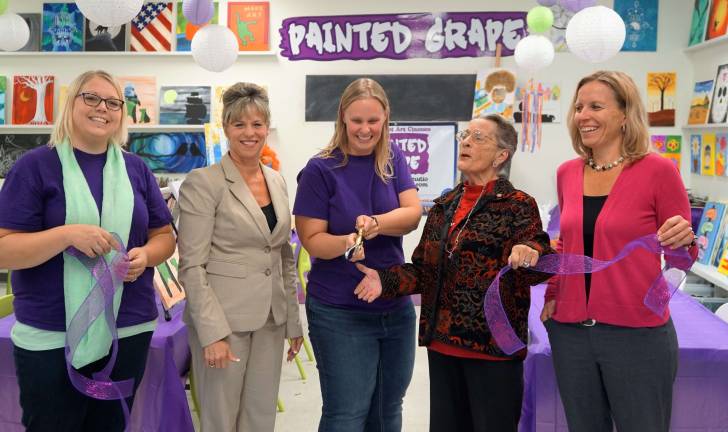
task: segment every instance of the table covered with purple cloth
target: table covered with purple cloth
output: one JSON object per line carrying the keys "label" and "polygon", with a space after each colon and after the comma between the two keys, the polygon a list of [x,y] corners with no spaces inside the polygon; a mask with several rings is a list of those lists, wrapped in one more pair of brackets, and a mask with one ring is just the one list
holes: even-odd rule
{"label": "table covered with purple cloth", "polygon": [[[133,432],[193,432],[194,430],[184,387],[184,377],[189,369],[190,357],[186,328],[181,318],[183,305],[179,305],[171,310],[172,321],[165,322],[162,314],[151,341],[144,377],[137,391],[131,417],[129,430]],[[14,314],[0,320],[0,432],[22,432],[21,411],[13,355],[13,347],[10,337],[10,332],[15,320]]]}
{"label": "table covered with purple cloth", "polygon": [[[728,430],[728,325],[688,295],[677,290],[670,303],[671,316],[677,333],[679,346],[679,365],[674,387],[671,432],[715,432]],[[527,357],[524,365],[525,383],[524,401],[520,426],[520,432],[567,432],[568,428],[555,379],[550,347],[546,331],[539,318],[543,305],[544,285],[532,287],[529,320],[529,330],[530,338]]]}

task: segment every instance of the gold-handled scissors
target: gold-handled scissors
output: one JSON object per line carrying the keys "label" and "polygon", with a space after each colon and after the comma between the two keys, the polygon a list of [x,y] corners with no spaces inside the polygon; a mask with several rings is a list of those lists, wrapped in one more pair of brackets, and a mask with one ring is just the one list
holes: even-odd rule
{"label": "gold-handled scissors", "polygon": [[363,236],[364,232],[362,227],[357,230],[357,235],[354,244],[348,248],[346,250],[344,254],[345,259],[351,260],[353,256],[357,254],[363,245]]}

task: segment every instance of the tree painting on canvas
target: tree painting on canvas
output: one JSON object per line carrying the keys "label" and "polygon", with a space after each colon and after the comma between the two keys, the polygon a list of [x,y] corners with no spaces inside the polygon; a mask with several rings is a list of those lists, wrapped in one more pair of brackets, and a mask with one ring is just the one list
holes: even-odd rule
{"label": "tree painting on canvas", "polygon": [[13,87],[12,124],[19,125],[23,124],[40,125],[45,125],[52,124],[53,118],[54,77],[47,75],[30,75],[26,76],[14,76]]}
{"label": "tree painting on canvas", "polygon": [[158,120],[157,115],[157,97],[156,78],[149,76],[119,76],[117,79],[121,85],[124,96],[126,112],[130,120],[131,124],[157,124]]}
{"label": "tree painting on canvas", "polygon": [[647,107],[649,122],[649,126],[675,126],[676,86],[676,73],[672,72],[649,72],[647,78]]}
{"label": "tree painting on canvas", "polygon": [[63,52],[68,51],[82,51],[83,46],[84,26],[84,17],[78,8],[75,3],[43,3],[43,31],[41,44],[43,51]]}

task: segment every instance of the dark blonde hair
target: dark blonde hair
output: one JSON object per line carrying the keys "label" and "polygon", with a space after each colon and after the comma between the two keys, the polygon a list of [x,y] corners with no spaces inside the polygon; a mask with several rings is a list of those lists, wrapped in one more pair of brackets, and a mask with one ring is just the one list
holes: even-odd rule
{"label": "dark blonde hair", "polygon": [[591,150],[583,144],[578,126],[574,121],[575,107],[579,90],[585,85],[591,82],[598,81],[608,86],[611,90],[620,109],[625,116],[625,124],[623,129],[621,155],[630,161],[635,161],[647,155],[650,151],[647,115],[638,90],[632,78],[623,72],[613,71],[598,71],[581,79],[578,84],[569,109],[567,123],[572,142],[572,146],[578,155],[585,159],[591,157]]}
{"label": "dark blonde hair", "polygon": [[239,82],[229,87],[222,95],[223,110],[222,113],[222,121],[225,126],[239,119],[244,115],[254,113],[260,114],[264,119],[266,126],[270,127],[270,116],[269,100],[267,92],[263,87],[252,83],[243,82]]}
{"label": "dark blonde hair", "polygon": [[342,167],[348,163],[348,154],[350,150],[348,144],[346,126],[344,119],[344,112],[351,104],[358,100],[370,98],[377,100],[381,105],[384,111],[384,120],[380,138],[374,147],[375,169],[376,174],[386,183],[393,175],[393,168],[391,160],[389,137],[389,129],[390,107],[386,93],[379,83],[369,78],[360,78],[348,85],[342,94],[340,100],[334,134],[327,147],[326,146],[318,156],[322,158],[332,158],[336,149],[340,149],[343,155]]}

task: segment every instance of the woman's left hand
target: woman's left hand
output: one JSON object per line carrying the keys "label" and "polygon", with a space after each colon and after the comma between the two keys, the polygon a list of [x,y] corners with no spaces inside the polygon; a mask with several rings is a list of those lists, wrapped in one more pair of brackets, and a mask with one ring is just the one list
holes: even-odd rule
{"label": "woman's left hand", "polygon": [[528,246],[521,244],[513,246],[511,253],[508,259],[508,262],[512,269],[516,270],[520,267],[526,268],[535,266],[539,258],[539,252]]}
{"label": "woman's left hand", "polygon": [[676,215],[667,219],[658,230],[657,235],[660,242],[661,246],[673,249],[683,246],[688,246],[693,242],[694,234],[692,230],[691,224],[680,215]]}
{"label": "woman's left hand", "polygon": [[292,361],[299,352],[303,343],[303,336],[299,336],[301,337],[297,337],[289,339],[290,347],[287,353],[287,360],[288,362]]}
{"label": "woman's left hand", "polygon": [[129,263],[129,267],[124,282],[134,282],[146,269],[148,261],[148,257],[146,252],[143,247],[138,247],[132,249],[128,251]]}
{"label": "woman's left hand", "polygon": [[366,240],[370,240],[375,237],[379,234],[379,225],[377,219],[371,216],[367,215],[361,215],[356,218],[356,229],[363,229],[364,237]]}

